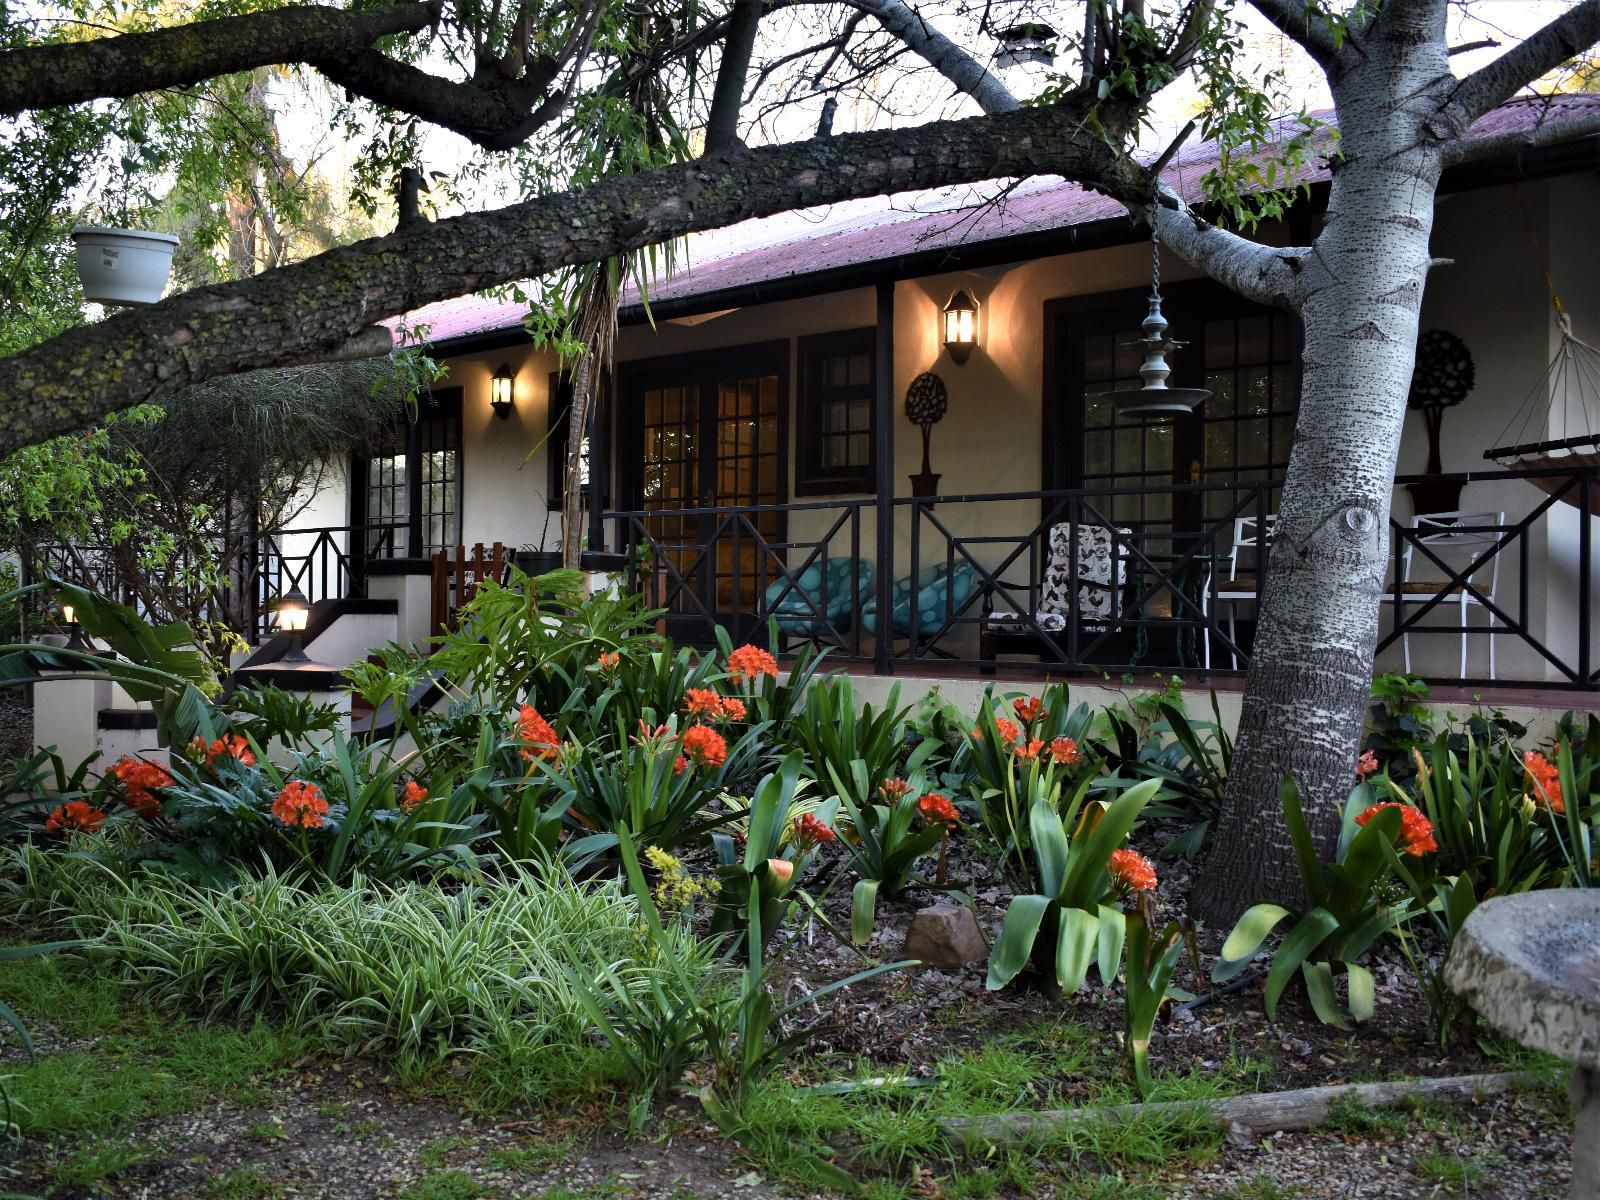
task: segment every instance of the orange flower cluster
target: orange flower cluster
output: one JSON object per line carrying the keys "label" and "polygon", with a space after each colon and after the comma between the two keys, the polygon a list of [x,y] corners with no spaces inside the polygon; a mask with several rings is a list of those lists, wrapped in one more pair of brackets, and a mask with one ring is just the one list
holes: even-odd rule
{"label": "orange flower cluster", "polygon": [[272,815],[285,826],[308,829],[321,827],[325,823],[324,818],[329,809],[328,803],[319,789],[315,784],[298,781],[289,781],[272,804]]}
{"label": "orange flower cluster", "polygon": [[1157,885],[1157,876],[1154,866],[1148,858],[1130,849],[1125,848],[1112,851],[1108,861],[1108,871],[1115,883],[1132,891],[1153,891]]}
{"label": "orange flower cluster", "polygon": [[708,726],[696,724],[691,726],[683,732],[681,739],[682,757],[697,766],[716,768],[721,766],[727,761],[728,749],[726,741],[720,733]]}
{"label": "orange flower cluster", "polygon": [[1050,742],[1049,752],[1054,764],[1070,766],[1078,762],[1082,756],[1080,749],[1074,739],[1064,736],[1058,736]]}
{"label": "orange flower cluster", "polygon": [[801,815],[796,824],[792,840],[797,847],[804,851],[814,846],[835,841],[838,837],[835,831],[810,813]]}
{"label": "orange flower cluster", "polygon": [[225,734],[221,738],[213,740],[208,744],[198,736],[193,739],[191,746],[195,757],[203,757],[207,766],[213,766],[220,760],[230,758],[247,767],[256,765],[256,759],[245,738],[235,734]]}
{"label": "orange flower cluster", "polygon": [[152,794],[154,790],[172,786],[175,781],[170,772],[160,764],[132,756],[125,756],[113,766],[111,773],[122,783],[125,804],[143,817],[152,818],[160,813],[160,801]]}
{"label": "orange flower cluster", "polygon": [[408,780],[403,791],[400,801],[400,807],[403,812],[412,813],[428,799],[428,791],[415,780]]}
{"label": "orange flower cluster", "polygon": [[1045,745],[1042,739],[1035,738],[1031,739],[1019,739],[1013,749],[1014,756],[1021,762],[1028,763],[1036,761],[1043,750]]}
{"label": "orange flower cluster", "polygon": [[753,681],[764,675],[774,677],[779,673],[776,660],[770,652],[752,645],[744,645],[728,654],[727,667],[729,673],[743,677],[746,681]]}
{"label": "orange flower cluster", "polygon": [[917,807],[924,819],[931,823],[941,820],[952,827],[959,823],[959,814],[949,798],[939,793],[927,793],[918,800]]}
{"label": "orange flower cluster", "polygon": [[620,652],[604,652],[599,655],[597,666],[601,673],[608,674],[614,672],[620,665]]}
{"label": "orange flower cluster", "polygon": [[1438,849],[1433,828],[1426,815],[1412,806],[1393,801],[1388,801],[1369,807],[1356,817],[1356,825],[1365,827],[1378,812],[1387,809],[1399,809],[1401,814],[1401,827],[1399,837],[1399,848],[1408,856],[1419,857]]}
{"label": "orange flower cluster", "polygon": [[1356,777],[1359,782],[1363,782],[1371,776],[1379,771],[1380,765],[1373,750],[1368,749],[1361,754],[1356,765]]}
{"label": "orange flower cluster", "polygon": [[886,780],[878,789],[880,797],[886,804],[892,805],[911,793],[913,789],[912,785],[905,780],[897,777]]}
{"label": "orange flower cluster", "polygon": [[518,733],[525,746],[519,752],[523,759],[531,762],[536,759],[555,761],[559,756],[559,735],[553,726],[530,705],[524,704],[519,707]]}
{"label": "orange flower cluster", "polygon": [[1559,776],[1559,767],[1540,752],[1530,750],[1523,758],[1526,786],[1537,803],[1547,808],[1554,814],[1561,815],[1566,811]]}
{"label": "orange flower cluster", "polygon": [[48,815],[45,827],[47,832],[65,834],[72,831],[93,832],[105,821],[107,814],[84,800],[74,800],[58,806]]}
{"label": "orange flower cluster", "polygon": [[[995,723],[1003,745],[1009,747],[1020,737],[1020,728],[1007,719],[997,714],[995,718]],[[982,725],[973,730],[974,739],[982,740],[984,736]]]}
{"label": "orange flower cluster", "polygon": [[720,696],[713,688],[691,688],[686,690],[684,711],[690,715],[713,721],[724,719],[739,721],[746,717],[746,707],[745,702],[737,698]]}
{"label": "orange flower cluster", "polygon": [[1012,705],[1019,719],[1025,723],[1030,724],[1037,720],[1048,717],[1048,712],[1043,708],[1041,699],[1034,697],[1026,697],[1013,700]]}

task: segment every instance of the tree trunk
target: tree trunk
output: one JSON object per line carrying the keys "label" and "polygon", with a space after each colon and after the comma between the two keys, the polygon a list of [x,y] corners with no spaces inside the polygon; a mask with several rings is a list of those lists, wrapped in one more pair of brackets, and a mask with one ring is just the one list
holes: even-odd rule
{"label": "tree trunk", "polygon": [[1303,384],[1294,442],[1271,552],[1270,582],[1262,598],[1226,807],[1191,904],[1195,913],[1225,927],[1242,909],[1260,900],[1299,903],[1304,893],[1278,798],[1286,774],[1297,780],[1309,827],[1326,862],[1331,858],[1361,738],[1385,585],[1389,518],[1397,454],[1411,378],[1441,157],[1426,123],[1449,76],[1441,38],[1410,36],[1397,19],[1337,87],[1343,161],[1336,166],[1327,219],[1297,304],[1304,322]]}
{"label": "tree trunk", "polygon": [[583,533],[583,491],[584,443],[595,384],[594,353],[586,351],[576,361],[573,374],[572,401],[567,415],[566,468],[563,480],[561,535],[562,567],[576,570],[581,564]]}

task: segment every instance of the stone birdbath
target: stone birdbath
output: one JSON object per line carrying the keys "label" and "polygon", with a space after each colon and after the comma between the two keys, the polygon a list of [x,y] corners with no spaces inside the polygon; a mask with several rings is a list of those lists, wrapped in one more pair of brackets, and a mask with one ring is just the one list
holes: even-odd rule
{"label": "stone birdbath", "polygon": [[1572,1197],[1587,1200],[1600,1199],[1600,891],[1572,889],[1524,893],[1485,900],[1466,921],[1448,958],[1446,983],[1496,1028],[1525,1046],[1545,1052],[1575,1065],[1570,1094],[1578,1110],[1572,1167]]}

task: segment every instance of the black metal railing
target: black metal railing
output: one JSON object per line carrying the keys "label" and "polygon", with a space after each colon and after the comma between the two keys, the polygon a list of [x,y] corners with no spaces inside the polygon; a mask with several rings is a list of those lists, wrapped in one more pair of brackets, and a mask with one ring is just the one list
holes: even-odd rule
{"label": "black metal railing", "polygon": [[[836,656],[886,666],[889,659],[987,670],[1024,663],[1062,672],[1173,672],[1237,676],[1247,669],[1254,622],[1262,598],[1281,481],[1261,480],[1137,489],[1030,491],[776,505],[667,509],[609,514],[617,546],[635,548],[636,582],[669,614],[668,627],[682,639],[708,645],[720,624],[737,640],[761,635],[771,618],[790,641],[815,640],[835,647]],[[1437,682],[1600,688],[1591,625],[1595,565],[1588,505],[1600,494],[1600,468],[1577,467],[1402,478],[1396,484],[1473,485],[1456,517],[1428,520],[1403,512],[1391,519],[1377,668],[1410,669]],[[892,587],[861,556],[874,553],[876,524],[890,514],[896,551]],[[853,564],[821,584],[814,568],[838,556]]]}

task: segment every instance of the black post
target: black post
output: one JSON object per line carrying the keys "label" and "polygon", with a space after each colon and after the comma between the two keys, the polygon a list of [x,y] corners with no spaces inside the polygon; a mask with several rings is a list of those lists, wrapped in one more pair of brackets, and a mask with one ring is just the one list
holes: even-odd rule
{"label": "black post", "polygon": [[876,496],[876,554],[875,603],[877,618],[874,670],[877,675],[892,675],[893,630],[892,615],[894,572],[894,388],[893,365],[894,281],[876,284],[876,327],[874,393],[874,449]]}
{"label": "black post", "polygon": [[608,372],[595,379],[587,419],[589,484],[588,495],[588,550],[599,551],[606,549],[604,542],[604,508],[607,500],[610,454],[610,438],[601,439],[601,413],[603,404],[610,391]]}
{"label": "black post", "polygon": [[[406,476],[407,511],[407,556],[411,558],[425,557],[422,530],[421,428],[421,415],[419,411],[407,425]],[[423,402],[419,399],[419,409]]]}

